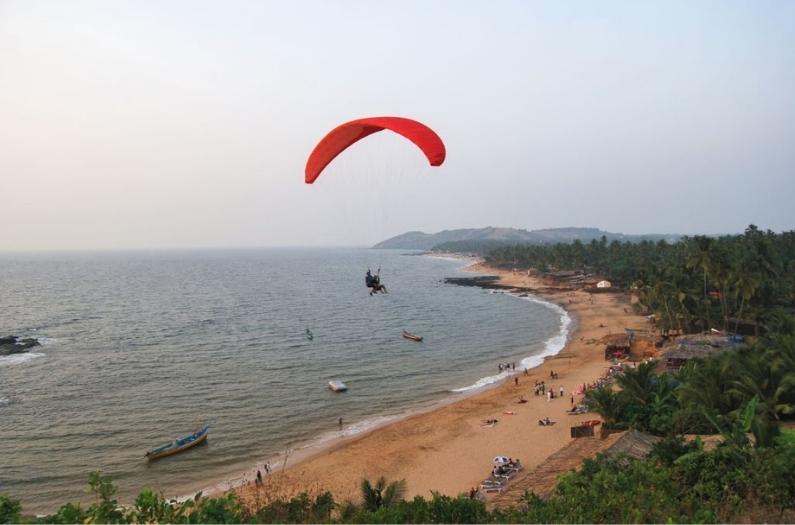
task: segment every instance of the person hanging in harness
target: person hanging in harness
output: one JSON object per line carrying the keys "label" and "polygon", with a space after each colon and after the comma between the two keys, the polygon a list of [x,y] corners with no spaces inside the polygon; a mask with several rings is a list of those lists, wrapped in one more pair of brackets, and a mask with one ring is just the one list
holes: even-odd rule
{"label": "person hanging in harness", "polygon": [[380,283],[380,267],[375,275],[372,274],[370,269],[368,268],[365,278],[365,282],[367,287],[371,289],[370,293],[371,297],[374,293],[382,292],[380,293],[387,293],[385,286]]}

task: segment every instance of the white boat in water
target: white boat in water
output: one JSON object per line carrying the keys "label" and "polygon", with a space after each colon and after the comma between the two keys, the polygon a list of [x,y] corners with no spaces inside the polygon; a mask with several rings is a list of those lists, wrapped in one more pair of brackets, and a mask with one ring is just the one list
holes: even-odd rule
{"label": "white boat in water", "polygon": [[331,390],[335,392],[343,392],[347,391],[348,387],[341,381],[336,380],[328,381],[328,385]]}

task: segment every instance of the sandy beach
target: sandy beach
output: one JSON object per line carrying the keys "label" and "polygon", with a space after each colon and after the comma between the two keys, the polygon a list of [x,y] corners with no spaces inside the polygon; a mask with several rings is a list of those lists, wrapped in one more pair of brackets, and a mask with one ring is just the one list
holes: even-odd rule
{"label": "sandy beach", "polygon": [[[494,456],[505,455],[520,459],[526,469],[532,469],[570,442],[569,429],[576,422],[595,418],[594,414],[572,416],[565,414],[571,405],[571,392],[579,385],[593,382],[604,374],[609,364],[603,357],[604,345],[594,342],[611,333],[622,333],[625,327],[645,328],[645,319],[631,313],[627,295],[615,293],[592,294],[551,286],[535,277],[474,264],[470,271],[500,276],[500,284],[522,288],[565,308],[575,321],[569,340],[561,352],[525,374],[517,369],[518,386],[512,377],[492,388],[433,410],[404,419],[338,443],[301,460],[288,463],[287,468],[266,477],[264,488],[257,489],[252,482],[235,489],[244,502],[255,504],[276,497],[289,497],[304,490],[311,494],[327,490],[332,492],[338,500],[358,500],[361,480],[383,476],[390,480],[406,479],[409,498],[415,495],[430,496],[432,490],[451,495],[467,492],[489,474]],[[565,396],[548,401],[546,397],[534,395],[534,380],[543,380],[557,392],[563,387]],[[537,421],[545,416],[558,423],[553,426],[539,426]],[[497,419],[498,423],[490,427],[482,425],[487,419]],[[550,379],[551,370],[558,374],[558,379]],[[528,403],[517,403],[521,395]]]}

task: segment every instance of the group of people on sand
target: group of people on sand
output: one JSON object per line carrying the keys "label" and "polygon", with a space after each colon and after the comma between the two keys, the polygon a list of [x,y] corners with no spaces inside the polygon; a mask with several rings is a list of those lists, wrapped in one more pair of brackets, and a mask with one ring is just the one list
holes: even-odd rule
{"label": "group of people on sand", "polygon": [[555,393],[554,387],[547,387],[544,381],[537,381],[536,379],[534,387],[534,394],[537,396],[546,396],[549,402],[556,397],[564,397],[564,388],[561,384],[558,389],[558,394]]}
{"label": "group of people on sand", "polygon": [[[258,469],[256,473],[256,477],[255,484],[257,486],[262,486],[263,484],[263,477],[261,471]],[[271,474],[272,470],[271,466],[269,462],[266,462],[263,467],[265,471],[266,475]]]}
{"label": "group of people on sand", "polygon": [[495,465],[492,470],[492,476],[504,476],[509,474],[521,468],[521,464],[519,459],[509,458],[508,463]]}
{"label": "group of people on sand", "polygon": [[515,371],[516,368],[515,363],[516,362],[510,363],[505,362],[507,363],[499,363],[498,365],[498,369],[501,374],[504,371],[510,371],[508,370]]}

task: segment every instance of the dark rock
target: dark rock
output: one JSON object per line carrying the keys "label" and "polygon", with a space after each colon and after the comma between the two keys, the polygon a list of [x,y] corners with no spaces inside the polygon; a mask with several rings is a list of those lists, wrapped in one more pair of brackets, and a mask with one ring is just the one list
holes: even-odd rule
{"label": "dark rock", "polygon": [[513,286],[506,285],[499,283],[499,276],[476,276],[474,277],[451,277],[445,278],[444,282],[447,284],[451,284],[461,286],[469,286],[492,290],[502,290],[515,291],[517,288]]}
{"label": "dark rock", "polygon": [[28,352],[32,347],[40,346],[40,342],[34,338],[20,338],[16,336],[6,336],[4,337],[0,337],[0,356],[23,353]]}

